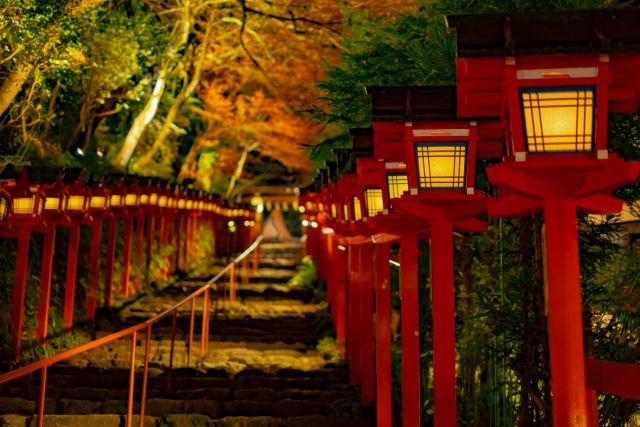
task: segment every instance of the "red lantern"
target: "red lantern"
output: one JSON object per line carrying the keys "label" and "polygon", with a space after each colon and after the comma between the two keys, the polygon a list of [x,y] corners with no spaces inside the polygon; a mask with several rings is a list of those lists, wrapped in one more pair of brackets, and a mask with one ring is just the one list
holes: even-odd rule
{"label": "red lantern", "polygon": [[497,216],[514,216],[540,211],[544,213],[546,229],[546,253],[545,262],[548,296],[550,354],[554,425],[592,426],[597,422],[595,394],[586,390],[576,212],[609,213],[621,211],[622,202],[609,196],[616,187],[636,181],[640,168],[637,162],[624,162],[607,149],[608,112],[636,113],[640,93],[640,52],[637,45],[640,40],[640,9],[625,9],[620,11],[602,10],[595,11],[449,17],[449,23],[457,29],[458,45],[457,71],[459,111],[460,116],[501,116],[508,124],[508,155],[503,163],[487,169],[490,182],[499,188],[499,199],[489,205],[489,214]]}

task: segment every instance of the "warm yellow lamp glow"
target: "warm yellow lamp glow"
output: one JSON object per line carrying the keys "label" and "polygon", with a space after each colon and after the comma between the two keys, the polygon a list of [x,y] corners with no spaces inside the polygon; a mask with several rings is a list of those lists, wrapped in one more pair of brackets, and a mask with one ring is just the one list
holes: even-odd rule
{"label": "warm yellow lamp glow", "polygon": [[525,141],[529,152],[534,153],[557,152],[592,152],[593,140],[594,114],[594,88],[573,88],[551,89],[544,89],[521,89],[522,112],[525,130]]}
{"label": "warm yellow lamp glow", "polygon": [[5,220],[7,215],[8,206],[8,202],[6,198],[4,197],[0,197],[0,220]]}
{"label": "warm yellow lamp glow", "polygon": [[122,196],[117,194],[113,194],[110,198],[110,206],[113,207],[120,207],[122,204]]}
{"label": "warm yellow lamp glow", "polygon": [[66,208],[67,210],[76,211],[82,211],[84,208],[85,197],[82,195],[71,195],[67,197],[67,204]]}
{"label": "warm yellow lamp glow", "polygon": [[311,210],[313,209],[313,205],[311,201],[310,203],[309,201],[305,203],[306,210]]}
{"label": "warm yellow lamp glow", "polygon": [[186,205],[186,200],[183,199],[179,199],[177,205],[178,209],[185,209]]}
{"label": "warm yellow lamp glow", "polygon": [[361,203],[359,198],[356,196],[354,196],[353,199],[354,219],[356,221],[358,221],[362,219]]}
{"label": "warm yellow lamp glow", "polygon": [[387,181],[389,197],[389,200],[401,197],[403,193],[409,189],[407,175],[404,173],[388,173],[387,176]]}
{"label": "warm yellow lamp glow", "polygon": [[17,197],[12,200],[12,208],[13,214],[24,215],[32,215],[34,212],[35,206],[35,195],[30,197]]}
{"label": "warm yellow lamp glow", "polygon": [[106,197],[102,196],[91,196],[89,204],[89,207],[94,209],[99,208],[105,208],[106,206]]}
{"label": "warm yellow lamp glow", "polygon": [[46,197],[44,205],[44,210],[47,211],[58,211],[60,208],[60,198],[58,197]]}
{"label": "warm yellow lamp glow", "polygon": [[344,220],[349,221],[350,217],[349,212],[349,208],[347,204],[344,204],[343,207],[343,214]]}
{"label": "warm yellow lamp glow", "polygon": [[158,206],[162,208],[165,208],[167,205],[167,196],[163,195],[160,195],[158,201]]}
{"label": "warm yellow lamp glow", "polygon": [[374,217],[377,213],[382,212],[383,208],[382,190],[379,188],[367,188],[365,191],[366,204],[368,217]]}
{"label": "warm yellow lamp glow", "polygon": [[141,205],[148,205],[149,203],[150,196],[146,194],[141,194],[139,200]]}
{"label": "warm yellow lamp glow", "polygon": [[128,206],[136,206],[138,198],[136,194],[127,194],[125,197],[125,205]]}
{"label": "warm yellow lamp glow", "polygon": [[338,217],[337,216],[337,207],[333,202],[331,205],[331,216],[334,218]]}
{"label": "warm yellow lamp glow", "polygon": [[158,194],[156,193],[152,193],[149,197],[149,204],[152,205],[157,205],[158,203]]}
{"label": "warm yellow lamp glow", "polygon": [[194,205],[194,201],[193,200],[189,200],[187,201],[186,202],[186,209],[193,209]]}
{"label": "warm yellow lamp glow", "polygon": [[418,143],[415,145],[418,176],[418,184],[420,189],[451,189],[464,188],[466,179],[466,166],[467,146],[467,142],[453,142],[449,143],[439,142],[427,142],[425,143]]}

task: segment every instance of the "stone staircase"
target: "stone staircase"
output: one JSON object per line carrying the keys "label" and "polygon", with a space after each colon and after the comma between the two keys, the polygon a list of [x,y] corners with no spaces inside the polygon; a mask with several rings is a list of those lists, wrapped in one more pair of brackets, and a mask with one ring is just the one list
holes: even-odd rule
{"label": "stone staircase", "polygon": [[[258,273],[247,285],[238,284],[238,302],[212,308],[211,314],[218,317],[212,321],[209,350],[200,355],[200,335],[195,335],[191,365],[187,363],[186,351],[190,309],[189,303],[179,313],[172,372],[169,368],[171,318],[154,325],[150,348],[150,366],[144,426],[312,427],[373,426],[370,409],[360,407],[357,389],[348,384],[348,371],[341,362],[318,350],[317,345],[322,337],[332,335],[331,323],[324,303],[311,301],[313,296],[298,289],[293,294],[286,284],[300,260],[302,247],[298,244],[268,243],[263,245]],[[118,427],[126,425],[130,340],[124,340],[95,350],[49,369],[44,425],[51,426],[79,426]],[[198,287],[222,267],[218,266],[188,278],[159,296],[150,296],[131,305],[120,312],[104,314],[98,323],[100,336],[147,319]],[[23,378],[0,386],[0,426],[35,426],[34,415],[38,392],[38,375]],[[142,333],[137,342],[137,369],[134,414],[138,413],[145,337]],[[139,425],[138,415],[134,415],[133,425]],[[195,331],[199,331],[200,320],[198,315]]]}

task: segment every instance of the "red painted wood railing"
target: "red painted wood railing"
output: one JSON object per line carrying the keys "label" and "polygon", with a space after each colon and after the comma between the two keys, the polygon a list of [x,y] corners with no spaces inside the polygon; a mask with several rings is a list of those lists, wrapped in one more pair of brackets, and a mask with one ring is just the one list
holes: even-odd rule
{"label": "red painted wood railing", "polygon": [[82,345],[62,352],[53,356],[0,375],[0,385],[40,370],[39,398],[37,404],[37,426],[42,427],[44,419],[44,414],[48,368],[53,365],[102,346],[112,343],[121,339],[131,337],[131,347],[129,367],[129,381],[126,426],[131,427],[132,423],[134,395],[135,388],[136,344],[139,333],[144,333],[146,337],[143,364],[142,386],[141,390],[139,426],[144,427],[146,394],[147,390],[151,335],[153,325],[171,315],[172,319],[172,328],[167,389],[171,388],[171,374],[173,366],[174,347],[177,325],[177,315],[178,309],[187,303],[191,302],[187,355],[187,364],[191,365],[191,360],[195,323],[195,302],[198,297],[203,296],[200,351],[203,355],[209,346],[209,312],[210,292],[225,275],[229,273],[229,295],[235,295],[236,283],[236,265],[242,261],[245,277],[249,272],[249,255],[254,254],[252,258],[254,273],[257,268],[259,249],[263,236],[259,236],[250,246],[203,286],[169,308],[146,321]]}

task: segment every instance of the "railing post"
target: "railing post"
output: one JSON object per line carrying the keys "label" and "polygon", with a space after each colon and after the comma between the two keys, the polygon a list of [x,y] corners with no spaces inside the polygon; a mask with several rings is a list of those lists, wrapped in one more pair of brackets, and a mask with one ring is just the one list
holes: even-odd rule
{"label": "railing post", "polygon": [[49,311],[51,288],[51,282],[53,262],[53,258],[55,243],[55,226],[51,226],[44,234],[43,251],[41,268],[40,285],[36,338],[44,342],[48,333],[48,327]]}
{"label": "railing post", "polygon": [[13,285],[11,326],[12,342],[16,357],[19,355],[23,328],[27,280],[29,256],[30,230],[26,227],[20,227],[18,231],[18,246],[16,255],[14,279]]}
{"label": "railing post", "polygon": [[37,411],[37,427],[43,427],[46,399],[46,395],[47,373],[48,367],[44,366],[40,372],[39,393]]}
{"label": "railing post", "polygon": [[150,323],[146,332],[146,337],[145,348],[142,383],[141,396],[140,406],[139,427],[144,427],[145,410],[146,402],[146,398],[148,382],[148,373],[150,354],[150,347],[152,327]]}
{"label": "railing post", "polygon": [[153,242],[155,233],[154,232],[154,215],[150,213],[146,215],[146,260],[145,271],[145,283],[149,284],[150,280],[150,269],[151,263]]}
{"label": "railing post", "polygon": [[188,356],[188,361],[187,365],[190,366],[191,364],[191,358],[193,342],[194,329],[195,311],[195,297],[191,299],[190,322],[189,330],[188,345],[188,350],[187,348]]}
{"label": "railing post", "polygon": [[86,317],[88,322],[93,322],[95,319],[95,314],[97,306],[98,293],[100,273],[101,248],[102,228],[102,219],[96,219],[92,225],[92,243],[90,255],[90,260],[89,287],[87,297]]}
{"label": "railing post", "polygon": [[260,245],[258,244],[254,250],[253,255],[253,275],[256,275],[259,267],[260,249]]}
{"label": "railing post", "polygon": [[135,390],[134,386],[135,380],[135,368],[136,348],[137,332],[133,332],[131,338],[130,362],[129,383],[128,397],[127,410],[127,417],[126,426],[131,427],[132,423],[134,394]]}
{"label": "railing post", "polygon": [[176,220],[176,225],[177,229],[175,247],[175,269],[178,270],[182,268],[181,262],[184,262],[183,251],[182,244],[186,245],[187,238],[183,239],[184,220],[184,216],[182,213],[178,213]]}
{"label": "railing post", "polygon": [[113,275],[117,234],[117,221],[115,217],[110,217],[108,220],[108,240],[107,245],[106,268],[104,283],[104,305],[111,308],[113,295]]}
{"label": "railing post", "polygon": [[140,275],[141,270],[142,272],[143,260],[143,253],[144,225],[144,214],[139,213],[136,217],[136,264],[138,272],[135,278],[134,285],[136,291],[140,291],[145,283]]}
{"label": "railing post", "polygon": [[229,295],[229,301],[231,302],[235,302],[236,298],[236,265],[235,261],[232,261],[231,267],[229,275],[230,290]]}
{"label": "railing post", "polygon": [[76,223],[71,225],[70,230],[68,248],[67,266],[65,286],[65,290],[63,314],[63,326],[65,330],[70,330],[73,326],[75,298],[75,294],[77,279],[77,270],[80,230],[80,225]]}
{"label": "railing post", "polygon": [[172,325],[171,340],[170,353],[169,368],[167,384],[166,392],[169,393],[171,389],[172,372],[173,366],[174,351],[175,345],[175,340],[177,324],[177,308],[174,308],[172,316]]}
{"label": "railing post", "polygon": [[131,216],[126,216],[124,220],[124,239],[123,258],[122,265],[121,288],[121,294],[125,297],[129,297],[129,289],[131,261],[131,246],[132,234],[133,220]]}
{"label": "railing post", "polygon": [[244,285],[248,285],[249,283],[249,259],[247,255],[242,261],[242,273],[243,275],[242,280],[242,284]]}
{"label": "railing post", "polygon": [[208,346],[208,313],[209,293],[209,289],[205,289],[204,296],[202,312],[202,317],[201,340],[201,356],[204,356],[205,350]]}

